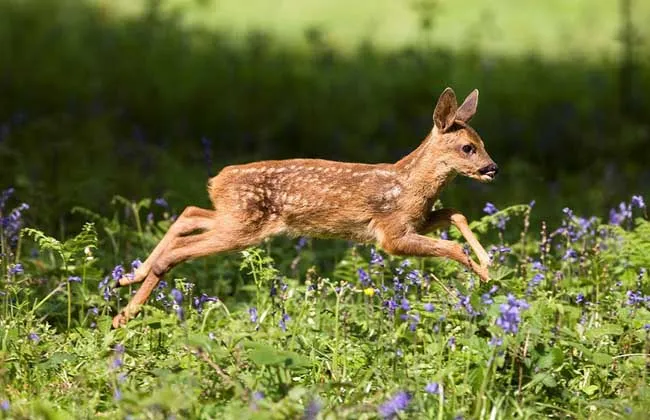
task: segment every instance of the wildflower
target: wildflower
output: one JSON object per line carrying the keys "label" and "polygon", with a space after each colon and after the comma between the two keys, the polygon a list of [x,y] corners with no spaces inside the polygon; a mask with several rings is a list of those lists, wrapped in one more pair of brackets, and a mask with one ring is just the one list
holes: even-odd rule
{"label": "wildflower", "polygon": [[447,344],[448,346],[452,351],[455,350],[456,344],[456,338],[453,336],[451,336],[448,340]]}
{"label": "wildflower", "polygon": [[582,304],[583,303],[585,298],[583,293],[578,293],[575,300],[578,305]]}
{"label": "wildflower", "polygon": [[172,289],[170,293],[172,298],[177,305],[181,305],[183,300],[183,295],[181,291],[175,288],[173,289]]}
{"label": "wildflower", "polygon": [[529,308],[529,304],[523,299],[516,299],[512,294],[508,294],[506,303],[500,305],[500,314],[496,321],[496,325],[502,328],[507,333],[517,334],[519,325],[521,319],[520,314],[521,310]]}
{"label": "wildflower", "polygon": [[68,278],[68,282],[81,283],[82,280],[81,277],[77,276],[71,276],[69,277]]}
{"label": "wildflower", "polygon": [[300,237],[296,245],[295,246],[296,251],[299,252],[307,245],[308,241],[309,240],[305,237]]}
{"label": "wildflower", "polygon": [[395,271],[398,275],[402,275],[404,273],[405,269],[409,267],[411,263],[410,262],[408,259],[404,259],[406,260],[403,260],[395,270]]}
{"label": "wildflower", "polygon": [[370,264],[372,265],[379,266],[383,266],[384,264],[384,259],[382,255],[375,250],[375,248],[371,248],[370,251],[371,257]]}
{"label": "wildflower", "polygon": [[475,311],[471,303],[469,295],[467,296],[462,295],[460,292],[456,292],[458,293],[459,302],[455,306],[457,309],[461,307],[465,308],[465,309],[470,316],[474,316],[480,314],[476,311]]}
{"label": "wildflower", "polygon": [[494,204],[490,202],[486,202],[486,204],[483,210],[486,214],[491,215],[492,215],[498,212],[498,210]]}
{"label": "wildflower", "polygon": [[426,312],[433,312],[434,310],[434,305],[431,303],[425,303],[423,307]]}
{"label": "wildflower", "polygon": [[645,208],[645,203],[643,197],[639,195],[634,195],[636,196],[632,196],[631,202],[631,206],[634,207],[640,208],[641,209]]}
{"label": "wildflower", "polygon": [[147,215],[146,219],[148,224],[153,224],[154,220],[154,216],[153,212],[149,212]]}
{"label": "wildflower", "polygon": [[449,239],[449,235],[448,230],[444,230],[440,232],[440,238],[444,240],[448,240]]}
{"label": "wildflower", "polygon": [[29,339],[33,342],[37,344],[39,343],[40,339],[39,335],[34,332],[30,332],[28,336]]}
{"label": "wildflower", "polygon": [[648,297],[644,296],[643,295],[641,291],[634,291],[628,290],[626,293],[627,299],[626,303],[631,306],[635,306],[644,303],[647,299],[648,301]]}
{"label": "wildflower", "polygon": [[318,414],[322,408],[322,403],[317,398],[313,398],[305,408],[303,415],[303,420],[314,420],[317,418]]}
{"label": "wildflower", "polygon": [[167,202],[164,198],[160,197],[161,198],[156,198],[154,201],[155,204],[166,209],[170,208]]}
{"label": "wildflower", "polygon": [[441,392],[439,383],[435,382],[429,382],[425,387],[425,392],[431,394],[437,395]]}
{"label": "wildflower", "polygon": [[395,300],[393,299],[389,299],[385,301],[384,301],[383,305],[386,309],[387,308],[389,314],[392,315],[393,315],[395,311],[398,307],[399,306]]}
{"label": "wildflower", "polygon": [[113,397],[114,400],[116,401],[120,401],[122,398],[122,393],[120,389],[116,387],[114,390]]}
{"label": "wildflower", "polygon": [[110,300],[111,294],[111,289],[109,285],[110,277],[111,276],[106,276],[99,284],[98,289],[102,291],[104,300],[106,301]]}
{"label": "wildflower", "polygon": [[4,209],[5,204],[7,201],[15,191],[15,189],[11,187],[1,192],[0,195],[0,210]]}
{"label": "wildflower", "polygon": [[415,331],[420,320],[420,318],[418,314],[414,314],[410,316],[411,321],[409,325],[409,329],[412,331]]}
{"label": "wildflower", "polygon": [[562,260],[565,260],[576,261],[578,257],[578,255],[577,251],[571,248],[568,248],[562,258]]}
{"label": "wildflower", "polygon": [[412,270],[406,275],[406,279],[410,281],[411,283],[415,285],[420,284],[421,280],[421,273],[417,270]]}
{"label": "wildflower", "polygon": [[371,287],[370,287],[363,290],[364,294],[370,297],[374,296],[376,290]]}
{"label": "wildflower", "polygon": [[258,312],[256,307],[253,307],[249,308],[250,321],[253,323],[257,323],[258,317]]}
{"label": "wildflower", "polygon": [[12,275],[21,275],[24,273],[24,269],[22,264],[20,262],[9,267],[9,274]]}
{"label": "wildflower", "polygon": [[8,411],[10,408],[10,404],[8,400],[4,400],[0,401],[0,410],[4,411]]}
{"label": "wildflower", "polygon": [[279,325],[283,332],[286,332],[287,328],[285,323],[291,319],[289,315],[287,313],[283,313],[283,314],[279,323]]}
{"label": "wildflower", "polygon": [[394,396],[384,403],[378,407],[379,415],[385,419],[392,419],[398,416],[399,413],[405,410],[408,406],[412,398],[410,394],[404,391],[400,391],[394,395]]}
{"label": "wildflower", "polygon": [[[17,243],[19,234],[22,228],[23,224],[22,214],[24,211],[29,209],[29,205],[22,203],[21,205],[14,209],[5,217],[0,217],[0,227],[4,231],[4,235],[9,241],[12,246],[13,246]],[[3,208],[0,206],[0,210]]]}
{"label": "wildflower", "polygon": [[493,347],[497,347],[502,345],[503,344],[503,340],[502,338],[497,336],[493,336],[490,340],[488,344]]}
{"label": "wildflower", "polygon": [[627,205],[625,202],[621,202],[618,207],[618,211],[615,209],[610,209],[609,216],[609,223],[615,225],[621,225],[624,221],[632,218],[632,210],[631,205]]}
{"label": "wildflower", "polygon": [[214,333],[213,332],[209,332],[208,337],[211,340],[215,340],[216,337]]}
{"label": "wildflower", "polygon": [[402,298],[401,303],[401,305],[400,305],[403,310],[406,311],[410,310],[410,304],[407,298]]}
{"label": "wildflower", "polygon": [[201,137],[201,143],[203,147],[204,160],[205,162],[208,173],[208,175],[211,175],[211,169],[213,165],[212,152],[212,142],[209,138],[205,137]]}
{"label": "wildflower", "polygon": [[120,263],[120,265],[115,266],[111,274],[112,278],[114,281],[118,281],[124,276],[125,272],[123,267]]}
{"label": "wildflower", "polygon": [[264,399],[265,395],[262,391],[256,391],[252,394],[253,400],[258,401]]}
{"label": "wildflower", "polygon": [[368,285],[371,283],[369,273],[362,268],[358,268],[357,272],[360,283],[364,286]]}
{"label": "wildflower", "polygon": [[133,270],[135,270],[139,268],[142,264],[142,262],[138,259],[137,258],[131,262],[131,266]]}
{"label": "wildflower", "polygon": [[204,304],[207,302],[217,302],[219,298],[210,296],[206,295],[208,294],[203,293],[199,296],[195,296],[194,299],[193,304],[194,302],[194,308],[198,311],[196,312],[201,313],[203,309]]}

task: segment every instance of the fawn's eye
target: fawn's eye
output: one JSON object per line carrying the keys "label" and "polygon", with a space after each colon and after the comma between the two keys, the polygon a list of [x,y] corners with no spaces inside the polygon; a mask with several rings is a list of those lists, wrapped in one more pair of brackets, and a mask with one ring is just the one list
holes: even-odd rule
{"label": "fawn's eye", "polygon": [[465,144],[467,145],[462,146],[462,151],[467,154],[470,154],[474,152],[476,147],[470,144]]}

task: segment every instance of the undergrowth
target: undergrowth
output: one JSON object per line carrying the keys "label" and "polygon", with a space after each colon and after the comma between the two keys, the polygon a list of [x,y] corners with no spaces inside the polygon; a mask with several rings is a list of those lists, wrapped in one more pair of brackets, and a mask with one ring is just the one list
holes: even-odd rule
{"label": "undergrowth", "polygon": [[[164,199],[133,202],[116,197],[113,216],[75,209],[89,221],[73,238],[56,239],[23,225],[23,213],[31,211],[27,205],[18,206],[8,189],[0,198],[1,287],[0,330],[0,415],[6,418],[267,418],[343,419],[386,418],[643,418],[650,409],[648,370],[650,359],[650,223],[642,196],[611,211],[608,220],[582,217],[565,208],[560,226],[530,226],[534,203],[499,210],[487,203],[484,217],[471,225],[493,257],[492,282],[482,283],[455,263],[444,259],[391,258],[373,247],[311,240],[274,240],[236,254],[205,258],[179,266],[156,288],[142,314],[122,329],[110,329],[111,318],[135,289],[113,289],[113,280],[136,268],[174,220],[174,211]],[[453,230],[436,233],[458,239]]]}

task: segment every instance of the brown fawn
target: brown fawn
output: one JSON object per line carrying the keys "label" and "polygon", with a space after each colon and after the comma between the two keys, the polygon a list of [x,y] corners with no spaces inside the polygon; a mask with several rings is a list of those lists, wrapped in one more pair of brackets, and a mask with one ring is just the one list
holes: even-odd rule
{"label": "brown fawn", "polygon": [[[163,275],[176,265],[191,258],[228,251],[241,250],[259,243],[267,237],[283,234],[325,238],[339,238],[364,243],[375,242],[391,255],[446,257],[455,260],[472,270],[484,281],[489,280],[488,269],[490,258],[468,226],[467,219],[455,209],[448,208],[432,211],[433,204],[443,189],[458,173],[485,182],[493,180],[499,168],[488,154],[480,137],[467,123],[475,113],[478,101],[478,90],[471,92],[459,108],[452,88],[446,88],[440,96],[433,114],[434,127],[417,149],[394,164],[367,164],[308,159],[265,161],[225,167],[219,174],[209,180],[208,191],[215,210],[209,210],[190,206],[184,210],[146,260],[130,277],[121,277],[118,286],[144,282],[127,306],[113,320],[113,326],[117,328],[136,315]],[[451,225],[458,229],[476,254],[479,264],[475,263],[457,242],[424,236],[428,232]]]}

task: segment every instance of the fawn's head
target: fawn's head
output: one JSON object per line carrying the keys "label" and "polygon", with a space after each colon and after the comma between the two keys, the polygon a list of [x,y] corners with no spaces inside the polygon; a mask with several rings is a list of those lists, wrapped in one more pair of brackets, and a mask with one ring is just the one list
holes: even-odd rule
{"label": "fawn's head", "polygon": [[454,91],[450,88],[446,88],[440,96],[433,115],[434,125],[434,139],[437,151],[448,165],[457,173],[484,182],[489,182],[494,179],[498,171],[498,167],[488,154],[479,135],[467,124],[476,111],[478,100],[478,90],[472,91],[459,108]]}

